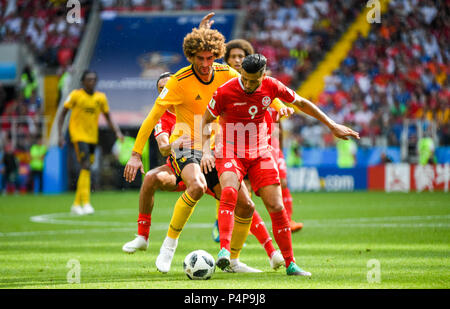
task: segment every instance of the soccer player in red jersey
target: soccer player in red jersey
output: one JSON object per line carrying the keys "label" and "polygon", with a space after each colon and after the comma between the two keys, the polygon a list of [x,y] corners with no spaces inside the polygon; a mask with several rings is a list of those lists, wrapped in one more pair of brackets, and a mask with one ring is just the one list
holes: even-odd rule
{"label": "soccer player in red jersey", "polygon": [[[252,187],[256,194],[261,197],[271,218],[274,237],[282,253],[285,263],[287,275],[311,276],[311,273],[302,270],[295,262],[288,216],[283,205],[279,174],[268,144],[267,126],[264,119],[267,108],[275,98],[293,104],[307,114],[317,119],[326,125],[336,137],[344,139],[351,137],[359,138],[359,134],[348,127],[336,123],[311,102],[301,97],[277,80],[266,76],[265,72],[267,59],[262,55],[254,54],[246,57],[243,62],[241,76],[230,80],[217,89],[202,118],[203,138],[203,156],[200,165],[204,172],[216,167],[222,191],[220,200],[219,215],[220,249],[216,263],[219,268],[224,269],[230,265],[230,240],[233,227],[233,214],[237,199],[237,193],[240,188],[243,176],[248,173]],[[204,127],[219,117],[220,129],[212,128],[216,133],[216,150],[213,157],[209,144],[210,131]]]}

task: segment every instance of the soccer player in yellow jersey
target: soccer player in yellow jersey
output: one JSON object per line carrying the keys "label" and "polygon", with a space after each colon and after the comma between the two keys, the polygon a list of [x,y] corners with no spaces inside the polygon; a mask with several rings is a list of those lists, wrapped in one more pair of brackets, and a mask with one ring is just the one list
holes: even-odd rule
{"label": "soccer player in yellow jersey", "polygon": [[67,113],[71,110],[69,125],[69,129],[70,139],[74,146],[77,158],[81,166],[81,168],[77,183],[75,199],[71,209],[72,213],[78,215],[91,214],[95,211],[90,202],[90,191],[91,187],[90,174],[90,168],[94,160],[94,154],[95,148],[98,142],[98,121],[100,113],[103,113],[109,125],[114,131],[118,139],[123,140],[123,136],[119,128],[113,121],[110,115],[107,98],[105,94],[95,90],[97,79],[97,73],[90,71],[85,71],[82,76],[81,81],[83,87],[72,91],[65,102],[63,110],[58,120],[59,144],[61,148],[64,144],[64,136],[62,128]]}
{"label": "soccer player in yellow jersey", "polygon": [[[187,135],[191,138],[192,146],[173,150],[170,156],[170,161],[179,181],[183,180],[186,186],[186,190],[176,202],[173,214],[167,235],[162,245],[156,263],[157,269],[164,273],[169,271],[181,231],[192,213],[198,201],[208,189],[215,193],[216,197],[220,197],[221,190],[215,170],[204,175],[201,170],[199,165],[202,155],[202,145],[201,118],[215,90],[226,81],[238,76],[238,72],[226,65],[216,64],[214,60],[222,57],[225,50],[225,40],[222,34],[216,30],[201,28],[195,28],[184,38],[183,50],[191,65],[180,70],[173,76],[169,80],[157,99],[154,106],[139,130],[132,155],[124,170],[124,176],[127,181],[133,181],[138,170],[144,172],[141,159],[141,155],[144,144],[158,120],[169,106],[174,106],[177,121],[169,141],[175,140],[181,136]],[[254,207],[246,189],[244,185],[239,192],[235,215],[250,228]],[[287,108],[283,106],[281,110],[282,114],[287,112]],[[241,237],[243,243],[237,247],[242,248],[245,237]],[[243,234],[247,235],[248,230]]]}

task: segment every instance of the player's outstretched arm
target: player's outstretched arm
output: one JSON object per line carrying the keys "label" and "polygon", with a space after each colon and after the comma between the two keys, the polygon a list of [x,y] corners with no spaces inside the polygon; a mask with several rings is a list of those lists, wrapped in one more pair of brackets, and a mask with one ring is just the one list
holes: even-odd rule
{"label": "player's outstretched arm", "polygon": [[63,128],[64,121],[69,110],[68,108],[64,107],[60,115],[59,116],[57,124],[58,124],[58,143],[59,147],[63,147],[64,143],[64,135],[62,131],[62,126]]}
{"label": "player's outstretched arm", "polygon": [[129,182],[133,182],[139,169],[143,175],[145,173],[142,162],[142,152],[146,142],[148,139],[157,122],[168,108],[168,105],[163,105],[155,104],[149,114],[144,121],[139,130],[136,139],[131,156],[126,165],[124,169],[123,177]]}
{"label": "player's outstretched arm", "polygon": [[211,123],[216,119],[212,115],[208,109],[207,109],[204,114],[202,118],[202,131],[203,155],[200,164],[202,171],[206,174],[209,172],[211,172],[215,165],[215,161],[214,157],[211,152],[210,138],[211,136]]}
{"label": "player's outstretched arm", "polygon": [[292,103],[305,113],[317,119],[327,126],[332,132],[336,137],[346,140],[350,137],[355,137],[353,138],[359,139],[359,133],[343,125],[336,123],[331,119],[318,107],[310,101],[296,94],[296,100]]}

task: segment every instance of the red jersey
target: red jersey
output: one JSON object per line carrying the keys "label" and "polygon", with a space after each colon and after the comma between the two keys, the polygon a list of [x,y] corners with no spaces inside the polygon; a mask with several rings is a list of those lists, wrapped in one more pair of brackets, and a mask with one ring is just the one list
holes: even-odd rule
{"label": "red jersey", "polygon": [[170,136],[175,126],[176,120],[176,115],[168,110],[166,110],[157,123],[154,129],[154,134],[155,138],[164,133],[169,135]]}
{"label": "red jersey", "polygon": [[283,101],[291,103],[295,100],[295,92],[277,80],[271,77],[265,77],[261,83],[260,87],[251,94],[247,94],[239,78],[234,78],[229,81],[217,89],[207,108],[214,117],[220,116],[219,121],[222,130],[216,137],[216,155],[219,154],[226,156],[233,155],[242,158],[255,158],[260,156],[268,150],[268,135],[267,124],[265,120],[267,109],[274,99],[278,98]]}

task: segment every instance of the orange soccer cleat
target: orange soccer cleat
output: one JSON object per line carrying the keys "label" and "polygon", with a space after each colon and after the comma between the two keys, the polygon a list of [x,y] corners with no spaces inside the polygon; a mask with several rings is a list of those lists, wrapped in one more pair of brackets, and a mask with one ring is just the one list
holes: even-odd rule
{"label": "orange soccer cleat", "polygon": [[292,232],[296,232],[301,230],[303,227],[303,223],[300,222],[296,222],[292,220],[290,222],[290,227]]}

